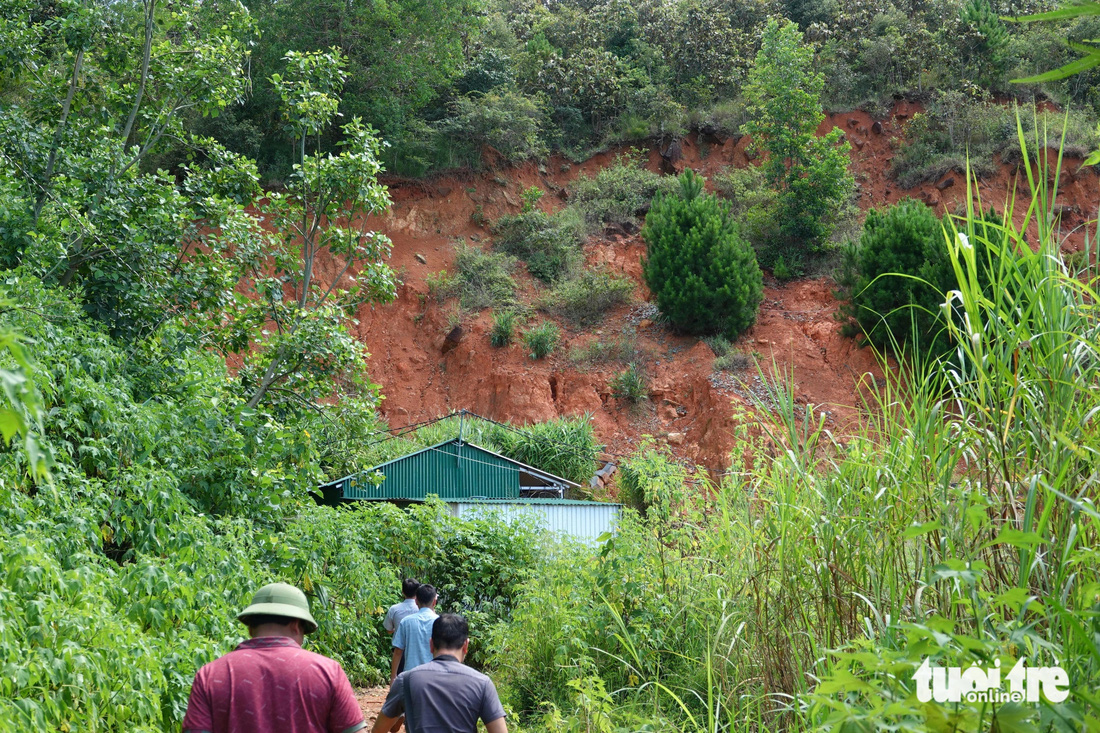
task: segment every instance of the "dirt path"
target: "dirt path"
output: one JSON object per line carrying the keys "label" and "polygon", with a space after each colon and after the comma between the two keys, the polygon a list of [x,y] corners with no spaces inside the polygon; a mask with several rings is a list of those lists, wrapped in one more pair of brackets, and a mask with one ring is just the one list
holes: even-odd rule
{"label": "dirt path", "polygon": [[367,723],[367,730],[370,730],[376,720],[387,695],[389,688],[388,686],[378,686],[380,687],[362,688],[357,688],[355,691],[356,697]]}

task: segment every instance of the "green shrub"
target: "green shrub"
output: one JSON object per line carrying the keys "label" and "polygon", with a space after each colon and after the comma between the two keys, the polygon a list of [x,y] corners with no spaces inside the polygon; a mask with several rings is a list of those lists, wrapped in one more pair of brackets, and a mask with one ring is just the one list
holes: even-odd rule
{"label": "green shrub", "polygon": [[708,108],[694,108],[688,112],[688,124],[693,129],[706,132],[710,134],[729,137],[738,134],[745,123],[748,119],[744,104],[739,98],[735,100],[723,100],[715,103]]}
{"label": "green shrub", "polygon": [[554,322],[546,321],[527,331],[524,335],[524,342],[529,350],[532,358],[541,359],[552,353],[559,343],[561,338],[561,331]]}
{"label": "green shrub", "polygon": [[456,248],[454,276],[437,284],[440,297],[458,297],[463,309],[480,310],[488,307],[507,306],[515,302],[516,283],[511,275],[515,268],[515,259],[505,254],[487,252],[464,244]]}
{"label": "green shrub", "polygon": [[755,322],[757,308],[763,297],[762,276],[751,247],[742,240],[726,206],[715,198],[702,193],[703,180],[690,170],[680,176],[680,194],[659,196],[648,216],[642,233],[647,245],[647,255],[643,263],[643,274],[660,310],[677,330],[693,334],[718,333],[732,339]]}
{"label": "green shrub", "polygon": [[505,215],[493,224],[493,245],[495,249],[517,257],[524,261],[530,274],[534,277],[548,284],[555,282],[575,269],[580,260],[579,246],[581,242],[580,225],[576,217],[566,212],[550,215],[536,209],[515,215]]}
{"label": "green shrub", "polygon": [[516,91],[506,90],[478,95],[458,97],[453,104],[452,116],[443,121],[439,127],[445,137],[468,143],[477,147],[489,146],[510,162],[545,155],[548,150],[540,135],[547,117],[538,102]]}
{"label": "green shrub", "polygon": [[731,215],[740,221],[747,212],[756,207],[766,207],[774,205],[775,195],[768,186],[764,170],[758,166],[750,165],[744,168],[726,167],[714,174],[710,180],[714,193],[728,202]]}
{"label": "green shrub", "polygon": [[578,211],[589,231],[596,231],[608,223],[634,222],[649,209],[653,197],[659,192],[667,192],[675,189],[675,181],[647,170],[641,161],[633,162],[624,156],[619,158],[616,164],[599,170],[593,178],[583,174],[574,184],[569,207]]}
{"label": "green shrub", "polygon": [[609,383],[612,397],[623,400],[633,405],[637,405],[648,397],[648,385],[644,375],[637,365],[632,363],[623,371],[615,375]]}
{"label": "green shrub", "polygon": [[783,281],[791,279],[795,277],[799,274],[794,267],[788,265],[783,255],[781,253],[776,259],[772,267],[772,273],[778,280]]}
{"label": "green shrub", "polygon": [[1008,111],[984,93],[970,94],[952,90],[936,92],[925,113],[917,113],[905,126],[904,137],[891,163],[890,173],[903,187],[910,188],[922,182],[937,180],[950,171],[965,172],[968,159],[971,171],[981,177],[994,173],[994,155],[1013,144],[1016,137],[1015,125]]}
{"label": "green shrub", "polygon": [[630,301],[634,288],[634,282],[629,278],[614,275],[604,270],[586,270],[575,278],[559,283],[544,300],[544,307],[551,312],[561,316],[582,327],[594,325],[602,320],[610,309]]}
{"label": "green shrub", "polygon": [[869,211],[858,247],[851,247],[846,251],[838,281],[849,302],[842,312],[852,317],[868,340],[880,346],[890,346],[891,337],[900,345],[919,343],[922,349],[930,349],[942,326],[939,307],[953,276],[949,266],[941,222],[927,206],[913,199],[905,199],[884,211]]}
{"label": "green shrub", "polygon": [[513,310],[503,310],[493,312],[493,325],[490,336],[490,341],[491,345],[498,348],[502,348],[511,344],[513,340],[516,325],[521,321],[521,317]]}
{"label": "green shrub", "polygon": [[538,203],[544,195],[545,192],[537,186],[532,186],[523,190],[521,194],[522,202],[522,213],[529,213],[538,210]]}

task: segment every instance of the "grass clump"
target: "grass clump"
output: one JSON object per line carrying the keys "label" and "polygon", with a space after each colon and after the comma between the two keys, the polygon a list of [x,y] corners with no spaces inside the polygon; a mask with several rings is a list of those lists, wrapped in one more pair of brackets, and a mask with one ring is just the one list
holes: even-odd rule
{"label": "grass clump", "polygon": [[506,456],[585,486],[597,468],[597,460],[602,447],[596,440],[590,415],[567,417],[529,425],[514,431],[496,426],[488,431],[489,444]]}
{"label": "grass clump", "polygon": [[516,299],[516,283],[512,275],[516,265],[515,259],[503,253],[493,253],[463,244],[456,249],[455,264],[455,274],[449,275],[445,270],[435,277],[428,279],[429,290],[440,300],[457,296],[463,309],[475,311],[490,307],[505,307],[514,304]]}
{"label": "grass clump", "polygon": [[544,307],[551,312],[567,319],[574,324],[580,327],[592,326],[600,322],[611,308],[630,302],[635,285],[631,279],[615,275],[603,270],[586,270],[577,277],[563,282],[554,288],[544,301]]}
{"label": "grass clump", "polygon": [[713,370],[731,372],[742,371],[755,365],[753,355],[736,350],[728,339],[722,336],[714,336],[703,339],[715,354],[715,359],[713,363]]}
{"label": "grass clump", "polygon": [[553,352],[561,341],[561,331],[556,324],[550,321],[546,321],[528,330],[524,335],[524,342],[530,352],[531,358],[540,359],[544,358]]}
{"label": "grass clump", "polygon": [[490,344],[497,348],[502,348],[511,344],[514,340],[515,328],[522,320],[520,315],[514,310],[507,309],[495,311],[493,315],[493,325],[490,334]]}
{"label": "grass clump", "polygon": [[644,374],[635,363],[631,363],[627,368],[613,377],[609,384],[612,397],[622,400],[632,405],[637,405],[648,398],[648,384]]}
{"label": "grass clump", "polygon": [[514,256],[524,261],[530,274],[544,283],[551,284],[573,272],[579,264],[583,228],[577,215],[567,211],[552,215],[533,208],[519,214],[503,216],[495,222],[492,229],[494,236],[493,243],[494,249]]}
{"label": "grass clump", "polygon": [[639,354],[635,330],[631,327],[627,327],[620,335],[606,339],[597,337],[587,341],[584,345],[572,348],[568,357],[575,365],[589,365],[612,362],[629,363],[637,359]]}

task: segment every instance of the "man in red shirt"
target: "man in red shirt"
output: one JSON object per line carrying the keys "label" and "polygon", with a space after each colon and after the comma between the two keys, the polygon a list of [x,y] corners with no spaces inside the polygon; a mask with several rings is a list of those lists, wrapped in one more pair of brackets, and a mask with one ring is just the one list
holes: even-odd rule
{"label": "man in red shirt", "polygon": [[243,642],[233,651],[203,666],[196,674],[183,724],[184,733],[353,733],[366,727],[364,719],[346,675],[337,661],[302,649],[303,637],[317,628],[304,594],[293,586],[277,583],[262,587],[238,619],[248,626],[251,638]]}

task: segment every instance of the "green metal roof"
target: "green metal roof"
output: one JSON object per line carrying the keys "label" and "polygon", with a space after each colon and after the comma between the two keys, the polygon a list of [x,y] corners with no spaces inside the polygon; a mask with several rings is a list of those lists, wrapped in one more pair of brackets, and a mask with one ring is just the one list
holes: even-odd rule
{"label": "green metal roof", "polygon": [[[522,475],[530,486],[577,487],[574,483],[475,445],[451,439],[386,462],[367,470],[320,486],[326,505],[348,500],[398,500],[421,501],[434,494],[445,500],[498,499],[519,499]],[[384,479],[377,484],[372,480],[379,474]]]}

